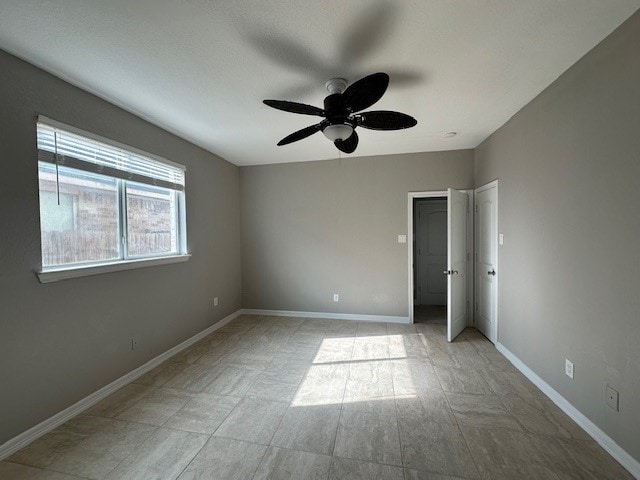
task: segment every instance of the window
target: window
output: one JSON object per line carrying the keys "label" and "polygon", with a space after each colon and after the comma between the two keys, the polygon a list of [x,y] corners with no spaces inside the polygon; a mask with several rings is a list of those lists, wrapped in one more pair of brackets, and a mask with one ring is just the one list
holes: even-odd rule
{"label": "window", "polygon": [[185,167],[73,128],[40,116],[37,125],[38,159],[42,260],[42,273],[118,264],[142,264],[146,261],[186,255],[185,201],[184,197]]}

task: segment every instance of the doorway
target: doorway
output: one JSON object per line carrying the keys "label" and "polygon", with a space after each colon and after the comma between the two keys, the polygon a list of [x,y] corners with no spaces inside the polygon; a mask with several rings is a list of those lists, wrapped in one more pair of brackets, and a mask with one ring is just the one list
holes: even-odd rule
{"label": "doorway", "polygon": [[473,248],[472,234],[473,218],[473,191],[458,191],[451,188],[445,191],[427,192],[409,192],[408,197],[408,239],[409,293],[408,300],[410,323],[426,322],[446,324],[447,340],[451,341],[470,323],[473,292],[473,265],[471,261]]}
{"label": "doorway", "polygon": [[414,225],[413,234],[414,242],[413,246],[414,266],[414,323],[426,323],[446,325],[447,319],[447,279],[443,272],[447,270],[447,201],[446,197],[415,198],[413,206]]}

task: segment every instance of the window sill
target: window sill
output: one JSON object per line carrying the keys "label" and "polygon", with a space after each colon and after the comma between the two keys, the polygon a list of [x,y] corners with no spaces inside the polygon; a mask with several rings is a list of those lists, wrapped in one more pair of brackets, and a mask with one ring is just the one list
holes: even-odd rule
{"label": "window sill", "polygon": [[68,267],[56,269],[50,269],[42,271],[36,273],[40,283],[47,283],[54,282],[71,278],[82,277],[138,268],[184,262],[188,261],[191,256],[189,253],[182,255],[178,255],[146,259],[130,260],[96,265],[76,267]]}

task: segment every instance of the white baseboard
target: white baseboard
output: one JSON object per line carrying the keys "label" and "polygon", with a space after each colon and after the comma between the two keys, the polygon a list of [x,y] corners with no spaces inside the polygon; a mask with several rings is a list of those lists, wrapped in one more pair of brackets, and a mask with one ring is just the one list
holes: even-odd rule
{"label": "white baseboard", "polygon": [[640,462],[635,459],[630,455],[603,431],[569,402],[510,351],[502,344],[498,342],[495,347],[521,372],[561,409],[570,417],[582,428],[601,446],[637,479],[640,479]]}
{"label": "white baseboard", "polygon": [[331,319],[376,322],[397,323],[410,324],[409,317],[356,314],[318,312],[296,311],[274,310],[248,309],[243,309],[242,314],[258,315],[279,316],[313,318]]}
{"label": "white baseboard", "polygon": [[218,329],[222,327],[241,314],[242,310],[238,310],[192,337],[161,354],[139,367],[89,395],[62,411],[9,440],[0,446],[0,460],[2,460],[82,412],[124,386],[151,370],[164,361]]}

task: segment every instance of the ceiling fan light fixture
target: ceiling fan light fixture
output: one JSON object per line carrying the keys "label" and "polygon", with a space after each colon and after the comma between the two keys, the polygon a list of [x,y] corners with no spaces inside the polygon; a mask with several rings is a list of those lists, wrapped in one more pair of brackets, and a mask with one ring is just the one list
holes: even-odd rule
{"label": "ceiling fan light fixture", "polygon": [[354,129],[351,125],[347,124],[332,124],[334,125],[329,125],[322,130],[322,131],[326,138],[333,142],[337,140],[341,140],[343,141],[351,137]]}

